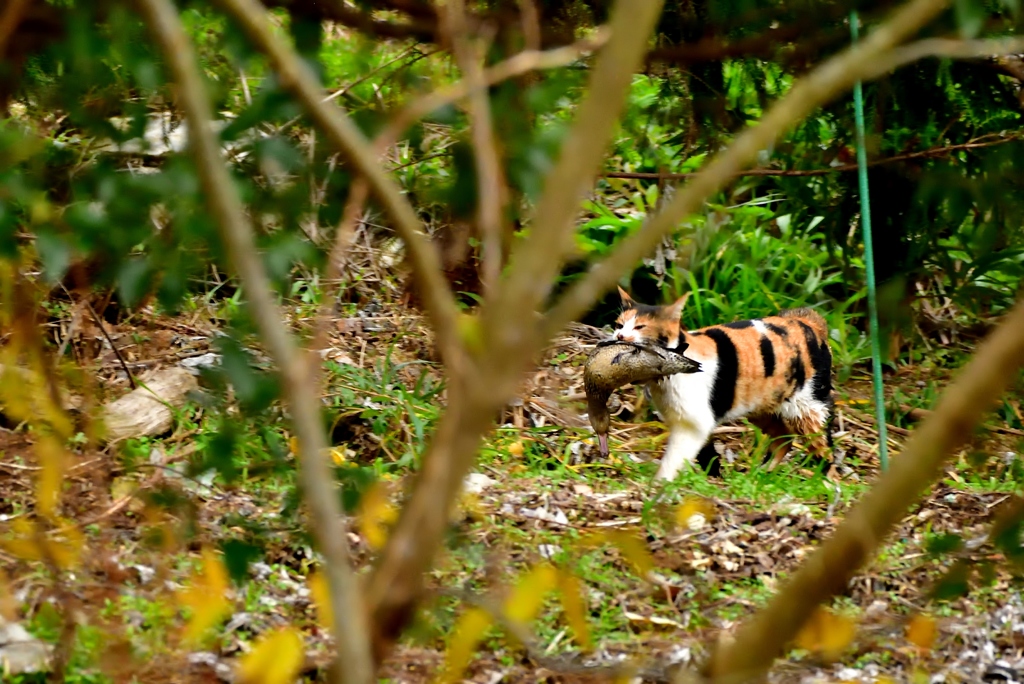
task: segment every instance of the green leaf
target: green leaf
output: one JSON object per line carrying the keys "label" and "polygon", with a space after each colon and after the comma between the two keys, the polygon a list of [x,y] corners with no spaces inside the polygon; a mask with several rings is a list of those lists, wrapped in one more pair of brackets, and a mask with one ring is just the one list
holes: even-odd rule
{"label": "green leaf", "polygon": [[0,257],[13,258],[17,255],[18,247],[17,233],[18,223],[10,204],[0,200]]}
{"label": "green leaf", "polygon": [[948,554],[958,551],[963,547],[963,540],[961,536],[953,533],[948,533],[931,537],[926,543],[926,550],[928,553],[936,556]]}
{"label": "green leaf", "polygon": [[279,395],[280,387],[276,376],[269,373],[260,371],[253,367],[250,354],[243,349],[234,337],[220,337],[215,343],[222,355],[221,368],[229,380],[244,411],[251,414],[262,413]]}
{"label": "green leaf", "polygon": [[983,4],[976,0],[956,0],[954,7],[957,25],[962,36],[967,39],[975,38],[980,32],[986,20],[988,15]]}
{"label": "green leaf", "polygon": [[118,292],[121,302],[127,307],[133,306],[148,291],[151,284],[150,276],[152,272],[150,267],[149,260],[145,257],[134,257],[123,262],[118,272]]}
{"label": "green leaf", "polygon": [[252,543],[235,539],[228,539],[221,544],[224,561],[232,581],[239,586],[247,577],[249,564],[263,555],[263,547]]}
{"label": "green leaf", "polygon": [[48,283],[55,284],[61,280],[66,273],[71,261],[72,250],[66,239],[49,230],[40,230],[37,234],[36,245],[42,264],[44,277]]}
{"label": "green leaf", "polygon": [[972,572],[972,568],[966,561],[961,559],[954,564],[937,582],[930,593],[931,598],[937,601],[946,601],[966,595],[969,591]]}

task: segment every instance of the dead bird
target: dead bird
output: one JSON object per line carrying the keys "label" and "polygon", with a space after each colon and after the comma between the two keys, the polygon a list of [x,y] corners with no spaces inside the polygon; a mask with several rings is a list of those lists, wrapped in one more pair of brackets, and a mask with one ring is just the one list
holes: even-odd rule
{"label": "dead bird", "polygon": [[584,387],[587,398],[589,421],[598,437],[600,455],[605,456],[609,453],[607,439],[611,417],[606,404],[612,392],[627,384],[641,384],[679,373],[695,373],[701,371],[701,364],[683,355],[685,345],[672,349],[649,344],[610,339],[600,342],[588,358],[584,370]]}

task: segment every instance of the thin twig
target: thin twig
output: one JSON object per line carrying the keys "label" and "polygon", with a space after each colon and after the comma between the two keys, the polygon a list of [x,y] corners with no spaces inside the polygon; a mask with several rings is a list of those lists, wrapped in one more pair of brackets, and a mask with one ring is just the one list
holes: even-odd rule
{"label": "thin twig", "polygon": [[539,200],[527,237],[514,247],[509,259],[510,267],[506,283],[498,298],[485,304],[482,315],[485,328],[509,337],[493,341],[500,347],[517,346],[527,322],[519,319],[510,325],[508,313],[514,310],[533,312],[541,308],[554,284],[559,268],[574,246],[574,219],[581,201],[590,189],[599,170],[616,124],[624,110],[629,86],[645,55],[648,41],[662,8],[661,0],[634,1],[615,3],[611,20],[612,34],[608,43],[601,51],[588,80],[587,94],[577,108],[573,127],[562,146],[556,164],[545,180],[544,192]]}
{"label": "thin twig", "polygon": [[[440,546],[450,511],[485,433],[492,428],[496,414],[516,389],[521,373],[539,345],[531,330],[535,304],[528,299],[514,300],[504,311],[492,307],[505,299],[509,280],[503,280],[495,295],[484,304],[496,320],[484,323],[478,373],[470,374],[457,372],[449,373],[448,406],[425,454],[411,494],[372,575],[367,594],[373,617],[375,655],[383,657],[413,614],[423,586],[424,576]],[[580,108],[579,122],[563,151],[557,178],[549,177],[548,183],[561,182],[564,192],[573,193],[594,177],[600,161],[602,142],[609,137],[662,5],[658,0],[618,0],[612,12],[612,32],[608,45],[600,53],[591,80],[591,94]],[[547,197],[547,211],[565,212],[556,197]],[[530,274],[537,265],[524,260],[518,267]],[[561,202],[573,206],[577,197],[561,196]],[[556,220],[552,222],[556,229],[571,231],[572,227],[559,225]],[[585,180],[573,177],[578,172]]]}
{"label": "thin twig", "polygon": [[[990,134],[964,143],[930,148],[925,150],[872,160],[867,165],[871,167],[915,159],[941,157],[953,152],[996,146],[1021,140],[1024,135],[1018,132],[1005,134]],[[822,176],[840,172],[852,172],[858,169],[858,164],[844,164],[827,168],[811,169],[772,169],[764,168],[743,170],[735,173],[733,177],[768,176],[797,177]],[[685,173],[624,172],[608,172],[601,175],[605,178],[625,179],[674,180],[685,180],[698,175],[700,171]]]}
{"label": "thin twig", "polygon": [[470,91],[469,110],[477,183],[477,226],[481,240],[483,269],[482,278],[485,296],[493,294],[502,266],[502,216],[505,203],[505,187],[492,123],[488,93],[485,86],[482,60],[486,50],[475,45],[472,37],[467,35],[464,0],[447,0],[442,23],[449,35],[452,49]]}
{"label": "thin twig", "polygon": [[367,182],[360,176],[355,179],[351,186],[341,221],[337,230],[333,247],[329,255],[324,280],[324,288],[321,302],[314,319],[310,345],[310,365],[311,387],[320,387],[319,374],[320,358],[317,352],[328,347],[328,330],[341,286],[341,279],[344,261],[355,238],[358,222],[367,199],[369,190]]}
{"label": "thin twig", "polygon": [[588,274],[571,287],[549,312],[543,325],[545,340],[557,334],[567,323],[580,315],[624,273],[628,271],[657,245],[662,238],[700,208],[707,198],[720,190],[782,134],[823,104],[843,93],[857,81],[875,78],[919,56],[919,52],[897,52],[894,48],[949,5],[947,0],[914,0],[902,8],[888,21],[877,28],[863,40],[830,59],[794,84],[790,90],[765,113],[758,125],[744,130],[727,149],[720,153],[696,176],[674,193],[673,199],[638,231],[624,240],[611,255],[593,267]]}
{"label": "thin twig", "polygon": [[[599,27],[592,36],[567,46],[545,51],[522,51],[506,60],[485,69],[483,73],[480,88],[486,88],[532,71],[559,68],[571,64],[583,56],[600,48],[607,42],[609,35],[607,27]],[[466,81],[459,81],[450,85],[440,88],[414,100],[392,117],[386,129],[379,134],[376,143],[378,150],[382,145],[386,148],[398,140],[402,133],[419,120],[442,107],[458,101],[472,94],[474,88]]]}
{"label": "thin twig", "polygon": [[110,345],[119,363],[126,375],[130,385],[133,390],[137,388],[137,384],[130,370],[116,345],[110,336],[98,314],[87,299],[82,299],[94,322],[100,330],[104,337]]}
{"label": "thin twig", "polygon": [[351,565],[346,533],[326,456],[327,445],[321,421],[319,395],[310,387],[303,359],[284,323],[285,318],[275,302],[236,186],[232,181],[211,127],[212,111],[193,51],[176,10],[170,0],[137,0],[140,9],[167,61],[190,131],[189,142],[210,209],[245,291],[253,319],[279,370],[286,402],[290,412],[299,444],[301,484],[311,519],[311,531],[324,558],[334,614],[334,634],[338,647],[336,669],[347,683],[369,684],[375,679],[369,647],[366,615]]}
{"label": "thin twig", "polygon": [[397,184],[378,162],[378,156],[353,121],[337,105],[322,102],[322,90],[310,68],[272,29],[266,9],[256,0],[218,0],[218,4],[230,14],[258,49],[268,57],[283,87],[290,91],[335,148],[342,152],[365,179],[394,224],[403,241],[436,336],[439,350],[446,364],[452,367],[461,367],[468,362],[459,334],[459,311],[451,289],[443,273],[440,255],[423,230],[415,211]]}

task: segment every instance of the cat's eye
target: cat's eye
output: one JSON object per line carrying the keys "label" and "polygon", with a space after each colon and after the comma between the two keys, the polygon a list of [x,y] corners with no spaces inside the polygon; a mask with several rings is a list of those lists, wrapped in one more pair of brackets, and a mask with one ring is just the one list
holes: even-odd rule
{"label": "cat's eye", "polygon": [[643,324],[640,325],[638,325],[634,326],[634,330],[640,330],[645,328],[647,326]]}

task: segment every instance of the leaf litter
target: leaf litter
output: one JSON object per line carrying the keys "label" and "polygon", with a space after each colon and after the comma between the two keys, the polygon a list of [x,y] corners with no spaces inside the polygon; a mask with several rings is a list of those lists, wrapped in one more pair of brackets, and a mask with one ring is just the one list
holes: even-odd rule
{"label": "leaf litter", "polygon": [[[666,679],[665,664],[694,662],[711,642],[753,613],[808,553],[831,534],[850,502],[839,497],[767,502],[718,490],[676,494],[674,501],[651,504],[652,490],[636,469],[658,456],[661,430],[655,422],[635,422],[645,409],[641,395],[628,388],[613,395],[613,459],[596,463],[583,405],[582,365],[602,331],[576,324],[554,343],[502,418],[503,430],[521,431],[502,462],[484,458],[466,483],[476,514],[455,521],[461,540],[442,560],[428,583],[436,598],[424,611],[448,622],[422,640],[407,640],[385,665],[381,675],[400,682],[426,682],[441,672],[452,619],[436,606],[453,585],[474,594],[494,588],[542,562],[560,569],[555,583],[564,595],[561,624],[534,653],[502,636],[465,656],[465,682],[593,681],[607,665],[634,663],[646,680]],[[935,535],[954,534],[966,540],[957,557],[976,564],[1000,556],[986,537],[993,513],[1010,495],[970,485],[958,466],[904,519],[879,558],[853,579],[819,628],[776,664],[771,681],[909,681],[922,670],[935,682],[974,681],[1024,671],[1024,607],[1011,574],[1000,566],[988,587],[968,597],[929,603],[928,592],[949,565],[927,552]],[[270,536],[263,559],[249,566],[247,582],[259,586],[258,596],[211,650],[186,655],[156,651],[143,681],[218,681],[231,677],[236,660],[258,669],[269,643],[286,643],[289,657],[275,676],[284,681],[294,671],[317,677],[329,660],[330,639],[314,555],[284,535]],[[146,511],[124,507],[111,512],[110,484],[121,472],[114,459],[79,453],[67,469],[60,510],[67,519],[100,522],[73,582],[87,620],[103,625],[102,606],[112,600],[164,600],[197,581],[227,595],[223,570],[210,553],[191,571],[174,567],[142,544]],[[401,361],[432,360],[432,349],[416,318],[361,317],[340,323],[328,357],[361,368],[389,353]],[[132,343],[115,325],[112,336],[138,367],[159,368],[211,363],[213,333],[176,319],[151,319],[150,344]],[[214,482],[198,485],[186,480],[202,541],[217,544],[240,516],[273,522],[279,501]],[[0,429],[0,515],[8,533],[27,508],[37,472],[30,440],[20,431]],[[869,451],[875,433],[852,411],[842,419],[837,440],[846,455],[846,482],[869,481],[877,468]],[[26,562],[5,554],[3,568],[24,620],[52,597],[52,590]],[[371,496],[371,522],[349,534],[358,564],[366,565],[384,540],[398,494]],[[742,425],[717,430],[722,452],[742,468],[755,436]],[[97,378],[102,391],[113,397],[128,390],[128,381],[112,353],[103,352]],[[596,576],[578,566],[581,537],[603,542],[589,548],[616,577]],[[199,609],[193,631],[222,618],[220,601],[193,604]],[[983,448],[1012,457],[993,464],[997,478],[1015,457],[1015,444],[989,442]],[[548,457],[559,475],[553,479],[519,463],[537,455]],[[346,460],[361,459],[372,439],[358,437],[346,443]],[[852,397],[869,397],[866,381],[855,379],[840,388]],[[459,558],[459,553],[498,555],[479,569]],[[396,382],[414,384],[423,368],[399,370]],[[596,614],[618,616],[612,627],[594,624]],[[244,612],[237,594],[231,604],[236,615]],[[296,659],[295,638],[301,638],[304,656]],[[175,553],[197,558],[196,550],[178,549]],[[179,630],[190,623],[170,618]],[[180,434],[160,443],[174,446]],[[156,670],[175,675],[162,680]]]}

